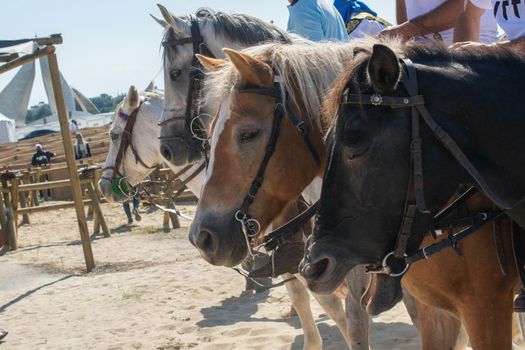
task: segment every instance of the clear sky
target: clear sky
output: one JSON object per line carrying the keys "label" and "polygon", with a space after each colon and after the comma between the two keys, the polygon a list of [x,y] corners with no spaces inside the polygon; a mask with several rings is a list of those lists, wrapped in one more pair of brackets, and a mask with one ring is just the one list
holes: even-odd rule
{"label": "clear sky", "polygon": [[[149,12],[161,18],[160,12],[157,7],[158,0],[19,0],[17,1],[2,1],[0,15],[0,39],[16,39],[62,33],[64,40],[62,45],[57,46],[57,52],[60,68],[67,82],[89,97],[97,96],[101,93],[108,93],[112,95],[123,92],[132,84],[142,89],[157,75],[158,86],[162,85],[160,46],[162,28],[150,18]],[[285,28],[288,15],[287,0],[221,0],[200,0],[180,1],[162,2],[174,15],[183,15],[194,13],[200,6],[230,12],[251,14],[267,21],[273,20],[276,25]],[[394,0],[368,0],[367,3],[383,17],[394,23]],[[38,69],[37,76],[31,99],[31,105],[46,99]],[[5,86],[16,72],[11,72],[0,75],[0,90]]]}

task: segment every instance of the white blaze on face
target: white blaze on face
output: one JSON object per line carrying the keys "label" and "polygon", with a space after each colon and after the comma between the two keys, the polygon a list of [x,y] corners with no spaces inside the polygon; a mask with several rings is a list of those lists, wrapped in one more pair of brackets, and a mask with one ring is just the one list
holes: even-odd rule
{"label": "white blaze on face", "polygon": [[213,175],[215,159],[215,152],[226,123],[229,119],[231,115],[230,110],[231,100],[231,96],[220,106],[218,118],[212,133],[211,137],[210,158],[208,168],[204,185],[206,185],[209,180]]}

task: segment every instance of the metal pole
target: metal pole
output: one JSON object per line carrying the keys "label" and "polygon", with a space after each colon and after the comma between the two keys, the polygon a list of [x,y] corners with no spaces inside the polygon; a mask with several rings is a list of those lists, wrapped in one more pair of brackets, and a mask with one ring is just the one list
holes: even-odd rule
{"label": "metal pole", "polygon": [[89,235],[88,228],[83,205],[81,188],[74,156],[73,148],[69,130],[68,115],[66,109],[59,73],[57,58],[53,48],[52,52],[48,55],[48,59],[53,89],[54,96],[56,104],[65,154],[68,168],[69,175],[71,182],[71,187],[78,223],[84,254],[87,272],[93,271],[95,265],[94,258]]}

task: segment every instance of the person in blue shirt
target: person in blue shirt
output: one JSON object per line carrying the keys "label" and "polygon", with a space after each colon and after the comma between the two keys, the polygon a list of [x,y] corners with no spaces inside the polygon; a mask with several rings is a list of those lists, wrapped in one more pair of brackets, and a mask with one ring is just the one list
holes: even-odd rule
{"label": "person in blue shirt", "polygon": [[288,5],[289,13],[288,26],[287,30],[313,41],[347,41],[348,37],[344,22],[340,14],[330,0],[288,0],[290,4]]}
{"label": "person in blue shirt", "polygon": [[387,27],[391,25],[389,22],[379,17],[375,11],[374,11],[363,2],[356,0],[334,0],[334,7],[338,10],[342,17],[350,40],[367,36],[376,36]]}

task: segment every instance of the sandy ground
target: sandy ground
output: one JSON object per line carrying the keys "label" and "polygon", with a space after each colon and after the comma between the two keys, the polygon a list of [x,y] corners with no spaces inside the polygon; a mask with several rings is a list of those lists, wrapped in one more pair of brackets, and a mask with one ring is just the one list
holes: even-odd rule
{"label": "sandy ground", "polygon": [[[103,207],[109,226],[114,230],[111,238],[95,238],[92,243],[97,266],[96,272],[85,274],[83,256],[73,209],[31,215],[31,224],[21,227],[19,231],[20,249],[0,257],[0,328],[8,329],[9,333],[0,349],[194,349],[301,349],[303,345],[302,329],[297,317],[287,318],[282,316],[289,310],[290,304],[284,286],[264,293],[242,292],[244,285],[243,278],[230,269],[211,266],[201,259],[187,240],[188,221],[180,220],[184,227],[167,234],[161,231],[162,213],[143,214],[143,220],[129,227],[125,226],[126,219],[120,205],[106,203]],[[417,331],[410,321],[403,305],[399,305],[374,320],[370,338],[372,349],[413,350],[420,348]],[[324,349],[345,349],[345,344],[335,325],[312,298],[313,312],[324,340]],[[182,206],[181,210],[191,216],[195,206]]]}

